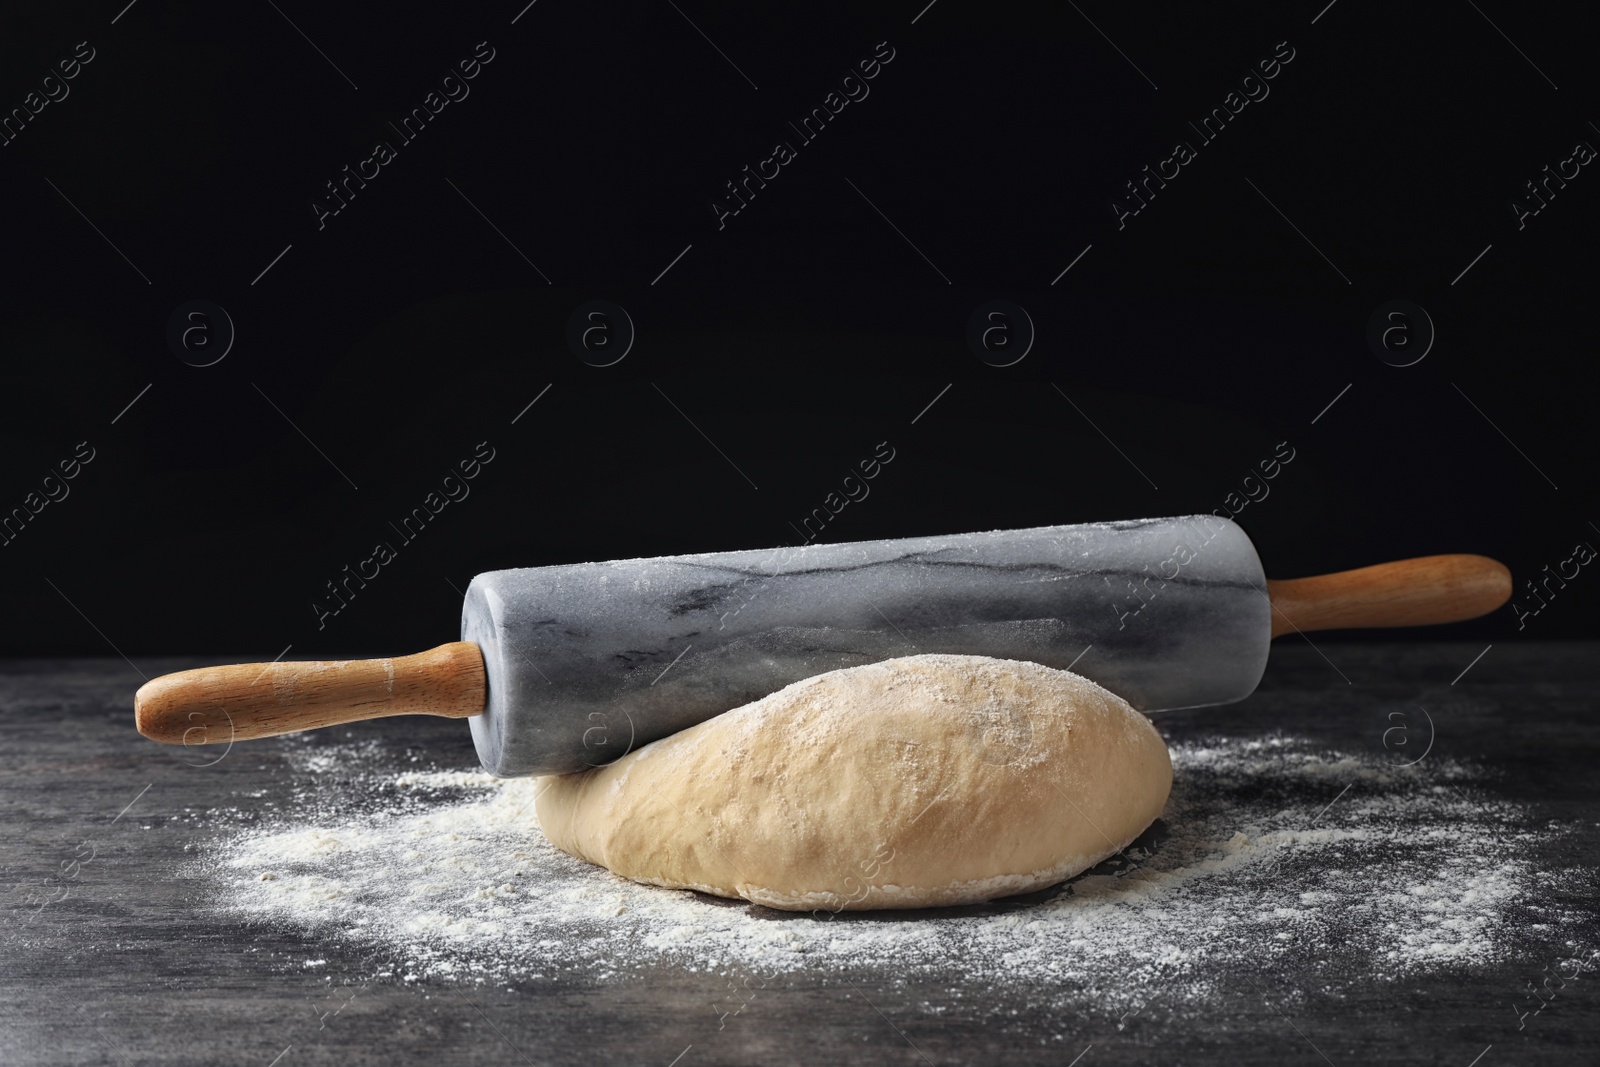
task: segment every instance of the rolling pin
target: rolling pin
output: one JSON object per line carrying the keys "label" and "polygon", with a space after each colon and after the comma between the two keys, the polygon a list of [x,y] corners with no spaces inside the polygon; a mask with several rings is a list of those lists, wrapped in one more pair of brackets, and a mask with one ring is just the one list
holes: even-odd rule
{"label": "rolling pin", "polygon": [[401,658],[215,666],[162,675],[139,688],[135,699],[137,729],[152,740],[176,744],[221,744],[402,713],[467,718],[483,769],[502,777],[571,772],[607,763],[638,747],[819,673],[913,654],[957,653],[1030,661],[1083,674],[1147,712],[1228,703],[1248,697],[1264,672],[1272,638],[1292,632],[1445,623],[1483,615],[1507,602],[1513,585],[1504,565],[1475,554],[1430,556],[1308,578],[1268,581],[1248,535],[1233,522],[1213,514],[488,571],[473,579],[464,598],[460,641]]}

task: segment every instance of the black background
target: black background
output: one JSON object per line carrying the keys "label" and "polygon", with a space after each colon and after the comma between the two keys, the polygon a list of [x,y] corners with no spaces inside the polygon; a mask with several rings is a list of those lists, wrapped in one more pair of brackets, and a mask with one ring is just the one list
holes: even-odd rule
{"label": "black background", "polygon": [[[1594,542],[1591,299],[1599,180],[1586,168],[1520,230],[1511,199],[1581,140],[1599,146],[1589,41],[1575,6],[1202,5],[835,5],[573,4],[205,5],[115,1],[17,7],[0,16],[0,109],[9,114],[83,40],[95,57],[0,153],[5,278],[0,319],[0,513],[10,514],[85,440],[96,458],[0,550],[4,650],[10,655],[212,653],[410,652],[454,637],[465,583],[482,569],[795,543],[797,525],[884,441],[896,457],[819,540],[853,540],[1211,511],[1286,440],[1296,457],[1239,516],[1275,578],[1437,552],[1476,551],[1505,560],[1520,583]],[[778,140],[884,40],[895,56],[799,157],[720,230],[708,202]],[[483,42],[495,58],[321,230],[310,205]],[[1595,579],[1585,570],[1519,630],[1511,607],[1447,633],[1486,640],[1594,636]],[[626,359],[595,368],[567,348],[568,314],[595,297],[624,305],[639,334]],[[1018,364],[989,366],[966,346],[967,316],[992,298],[1026,307],[1038,340]],[[1394,368],[1367,347],[1368,315],[1396,298],[1426,307],[1438,338],[1421,363]],[[167,347],[168,316],[194,298],[222,305],[238,331],[226,359],[193,368]],[[496,457],[412,544],[389,529],[485,440]],[[1188,129],[1285,40],[1295,56],[1212,144]],[[1184,139],[1199,155],[1121,230],[1110,202]],[[312,602],[385,539],[399,556],[321,628]]]}

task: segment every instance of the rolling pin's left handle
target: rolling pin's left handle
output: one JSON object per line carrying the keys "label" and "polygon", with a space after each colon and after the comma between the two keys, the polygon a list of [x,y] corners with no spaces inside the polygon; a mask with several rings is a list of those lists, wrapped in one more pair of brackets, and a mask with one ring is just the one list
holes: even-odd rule
{"label": "rolling pin's left handle", "polygon": [[134,708],[139,732],[161,743],[192,745],[222,743],[303,731],[338,724],[399,714],[428,714],[460,718],[482,713],[485,705],[486,677],[481,651],[474,642],[453,642],[410,656],[388,659],[241,664],[199,668],[165,675],[148,682],[137,691]]}

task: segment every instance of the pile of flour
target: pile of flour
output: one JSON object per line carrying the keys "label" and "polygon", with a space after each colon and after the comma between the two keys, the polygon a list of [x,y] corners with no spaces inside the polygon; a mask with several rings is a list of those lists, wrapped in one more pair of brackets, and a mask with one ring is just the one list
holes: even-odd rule
{"label": "pile of flour", "polygon": [[1533,930],[1543,944],[1575,935],[1538,889],[1562,874],[1538,865],[1558,827],[1528,831],[1529,813],[1483,793],[1479,771],[1435,758],[1407,768],[1377,756],[1325,751],[1292,736],[1179,743],[1173,746],[1174,788],[1164,816],[1125,853],[1060,887],[1017,900],[959,909],[812,917],[631,883],[553,849],[536,826],[534,782],[459,772],[392,772],[376,748],[323,748],[312,758],[337,771],[337,788],[310,796],[311,810],[216,841],[189,873],[213,884],[217,906],[229,916],[349,944],[380,979],[496,982],[583,975],[604,979],[667,967],[768,977],[792,972],[957,975],[988,984],[1034,984],[1130,1007],[1152,999],[1198,1001],[1234,975],[1258,973],[1280,956],[1319,959],[1326,974],[1370,981],[1482,965],[1510,956],[1520,934]]}

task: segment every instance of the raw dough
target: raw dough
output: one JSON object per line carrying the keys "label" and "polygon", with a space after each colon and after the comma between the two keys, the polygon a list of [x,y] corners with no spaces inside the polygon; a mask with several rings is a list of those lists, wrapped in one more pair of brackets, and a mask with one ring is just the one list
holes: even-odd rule
{"label": "raw dough", "polygon": [[1159,815],[1170,791],[1171,769],[1165,744],[1150,722],[1120,698],[1082,676],[1028,662],[943,654],[914,656],[820,674],[638,750],[602,768],[541,779],[536,811],[549,840],[568,853],[640,882],[742,898],[777,909],[824,911],[961,904],[1035,890],[1072,876],[1123,849]]}

